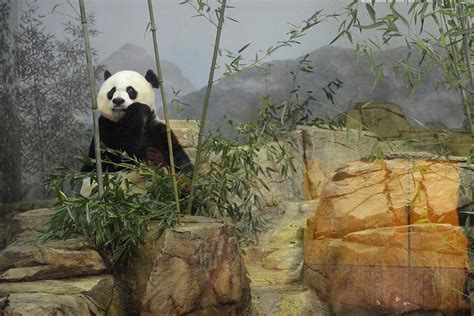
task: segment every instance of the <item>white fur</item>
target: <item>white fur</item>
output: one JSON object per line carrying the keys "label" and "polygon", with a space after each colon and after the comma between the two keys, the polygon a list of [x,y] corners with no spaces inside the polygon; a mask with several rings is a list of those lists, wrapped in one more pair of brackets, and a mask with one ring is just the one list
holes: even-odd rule
{"label": "white fur", "polygon": [[[125,114],[124,111],[130,104],[137,102],[142,103],[149,106],[152,111],[155,111],[154,101],[155,97],[152,85],[140,74],[134,71],[124,70],[125,71],[120,71],[114,74],[103,83],[99,91],[97,99],[99,110],[104,117],[112,121],[117,122],[121,120]],[[121,108],[124,109],[118,111],[113,109],[113,105],[112,100],[119,97],[125,100],[125,101]],[[137,92],[137,98],[131,100],[126,90],[127,86],[132,86]],[[107,94],[114,86],[116,90],[111,100],[108,99]]]}

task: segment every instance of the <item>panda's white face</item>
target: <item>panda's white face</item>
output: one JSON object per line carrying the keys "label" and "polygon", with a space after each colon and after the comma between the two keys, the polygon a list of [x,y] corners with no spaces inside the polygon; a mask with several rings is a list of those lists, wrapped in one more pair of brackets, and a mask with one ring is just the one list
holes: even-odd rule
{"label": "panda's white face", "polygon": [[154,92],[153,87],[157,87],[157,82],[153,82],[153,84],[148,80],[151,72],[157,81],[156,75],[151,71],[147,72],[147,79],[137,72],[125,70],[118,72],[113,75],[107,72],[105,75],[106,80],[102,85],[99,91],[97,100],[99,109],[102,116],[112,121],[117,122],[121,120],[125,114],[125,110],[133,103],[138,102],[149,106],[152,111],[154,111]]}

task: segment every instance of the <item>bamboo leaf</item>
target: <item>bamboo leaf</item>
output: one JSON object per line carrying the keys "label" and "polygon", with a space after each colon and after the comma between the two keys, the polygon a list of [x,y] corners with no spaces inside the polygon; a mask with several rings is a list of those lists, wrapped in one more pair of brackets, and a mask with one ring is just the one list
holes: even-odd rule
{"label": "bamboo leaf", "polygon": [[249,43],[243,46],[243,47],[238,50],[238,54],[239,54],[245,50],[245,49],[251,45],[251,43]]}
{"label": "bamboo leaf", "polygon": [[328,44],[331,45],[335,42],[341,37],[345,34],[346,31],[344,30],[342,31]]}
{"label": "bamboo leaf", "polygon": [[368,3],[366,3],[366,7],[367,11],[373,22],[377,21],[376,20],[376,14],[373,8],[373,5],[372,5]]}
{"label": "bamboo leaf", "polygon": [[377,66],[376,69],[375,74],[375,78],[373,82],[372,89],[375,89],[376,86],[382,77],[383,75],[383,70],[384,72],[383,66]]}
{"label": "bamboo leaf", "polygon": [[348,39],[351,44],[353,43],[352,34],[348,31],[346,31],[346,35]]}
{"label": "bamboo leaf", "polygon": [[381,21],[368,25],[357,25],[357,28],[362,29],[374,29],[379,27],[382,26],[386,25],[386,23],[382,21]]}
{"label": "bamboo leaf", "polygon": [[55,4],[52,9],[51,12],[51,14],[55,13],[56,9],[60,7],[60,5],[59,4]]}
{"label": "bamboo leaf", "polygon": [[91,217],[90,213],[89,204],[86,204],[85,206],[86,216],[86,220],[87,224],[91,224]]}
{"label": "bamboo leaf", "polygon": [[234,22],[239,23],[241,23],[239,21],[230,17],[228,17],[226,18]]}

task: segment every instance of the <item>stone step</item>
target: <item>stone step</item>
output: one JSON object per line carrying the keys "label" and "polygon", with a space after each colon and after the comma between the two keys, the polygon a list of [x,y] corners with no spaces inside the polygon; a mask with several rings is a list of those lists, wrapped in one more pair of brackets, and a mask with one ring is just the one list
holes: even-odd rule
{"label": "stone step", "polygon": [[308,316],[316,315],[321,316],[330,315],[329,310],[319,299],[314,292],[298,284],[294,285],[259,286],[252,288],[252,308],[250,312],[250,316],[265,315],[278,315],[285,316],[289,315]]}
{"label": "stone step", "polygon": [[106,314],[113,315],[125,315],[125,308],[121,303],[119,291],[115,289],[115,282],[113,276],[109,275],[100,275],[81,278],[76,278],[61,280],[42,280],[30,282],[0,283],[0,314],[5,316],[14,315],[102,315]]}

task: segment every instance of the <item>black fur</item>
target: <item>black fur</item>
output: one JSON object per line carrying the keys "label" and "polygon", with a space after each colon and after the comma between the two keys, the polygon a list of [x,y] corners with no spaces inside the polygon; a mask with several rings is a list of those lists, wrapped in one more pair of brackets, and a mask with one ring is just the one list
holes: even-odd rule
{"label": "black fur", "polygon": [[114,93],[115,95],[116,89],[114,86],[107,94],[108,99],[111,100],[112,100]]}
{"label": "black fur", "polygon": [[108,78],[112,76],[112,74],[107,70],[105,70],[104,75],[104,81],[108,79]]}
{"label": "black fur", "polygon": [[158,76],[150,69],[151,70],[148,70],[145,76],[145,79],[151,84],[153,88],[159,88],[160,84]]}
{"label": "black fur", "polygon": [[[99,117],[99,123],[100,137],[103,144],[107,147],[115,150],[124,151],[130,156],[133,156],[142,161],[146,160],[147,149],[151,147],[160,152],[166,165],[170,166],[169,154],[166,130],[166,125],[158,121],[155,115],[146,104],[134,103],[126,109],[125,116],[117,123],[109,120],[103,117]],[[192,165],[189,158],[172,131],[171,131],[173,149],[176,171],[182,173],[191,174],[193,169]],[[121,157],[109,153],[102,153],[103,159],[117,163],[121,162]],[[113,172],[121,169],[109,163],[103,163],[102,170]],[[89,150],[89,157],[95,159],[94,138],[92,141]],[[83,172],[90,172],[96,168],[90,165],[84,165],[81,170]]]}
{"label": "black fur", "polygon": [[136,98],[138,94],[136,90],[131,86],[128,86],[126,89],[127,93],[132,100],[136,99]]}

